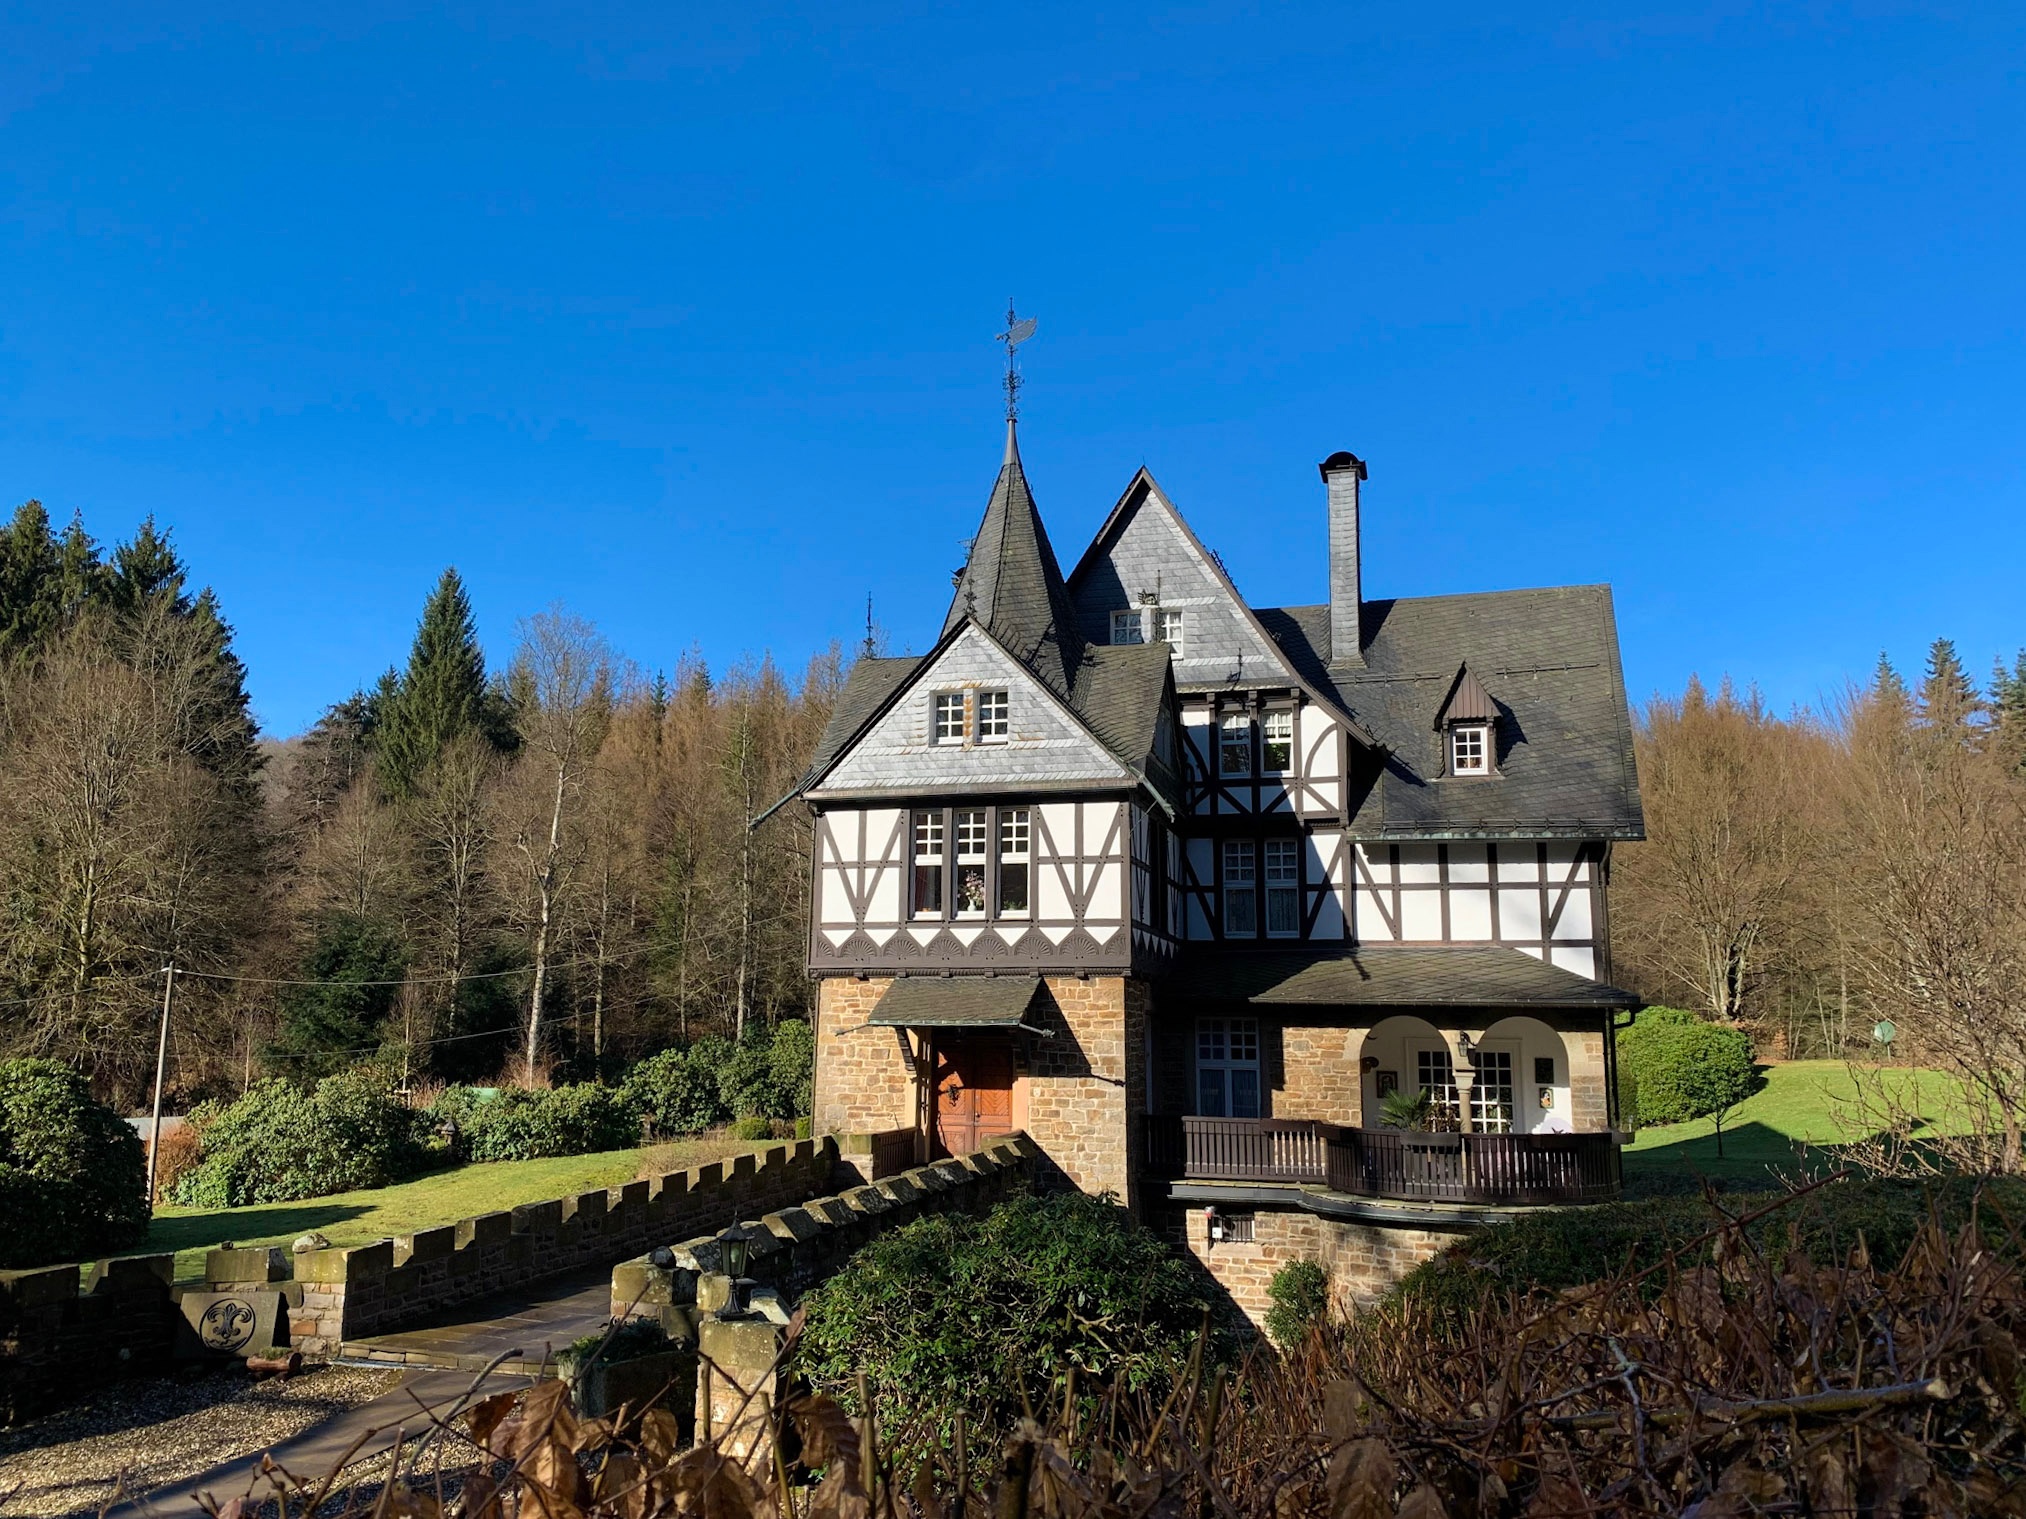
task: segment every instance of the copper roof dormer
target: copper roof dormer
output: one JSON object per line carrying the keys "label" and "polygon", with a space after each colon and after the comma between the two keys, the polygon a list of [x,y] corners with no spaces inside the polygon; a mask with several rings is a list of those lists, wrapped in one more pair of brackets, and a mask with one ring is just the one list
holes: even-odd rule
{"label": "copper roof dormer", "polygon": [[1072,604],[1025,475],[1018,448],[1016,423],[1009,417],[1004,460],[942,628],[945,635],[969,615],[1057,693],[1067,695],[1081,648]]}

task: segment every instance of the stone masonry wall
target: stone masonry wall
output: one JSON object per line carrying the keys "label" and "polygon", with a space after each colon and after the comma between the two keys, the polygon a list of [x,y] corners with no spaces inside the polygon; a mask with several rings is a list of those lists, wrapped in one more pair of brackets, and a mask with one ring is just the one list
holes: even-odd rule
{"label": "stone masonry wall", "polygon": [[0,1422],[12,1423],[115,1378],[166,1369],[175,1351],[177,1317],[171,1294],[173,1255],[157,1255],[97,1260],[81,1284],[78,1264],[0,1273]]}
{"label": "stone masonry wall", "polygon": [[1168,1211],[1163,1232],[1192,1256],[1226,1291],[1257,1327],[1263,1327],[1271,1278],[1284,1264],[1303,1259],[1316,1260],[1329,1272],[1332,1294],[1339,1306],[1373,1301],[1413,1269],[1471,1232],[1380,1225],[1325,1218],[1302,1211],[1259,1209],[1252,1214],[1255,1238],[1251,1241],[1210,1240],[1203,1206]]}
{"label": "stone masonry wall", "polygon": [[1135,1200],[1141,1119],[1145,1109],[1145,1055],[1149,992],[1144,982],[1120,977],[1050,977],[1045,980],[1053,1005],[1036,1013],[1035,1022],[1054,1037],[1034,1039],[1026,1131],[1042,1151],[1046,1167],[1086,1193],[1112,1192],[1130,1206]]}
{"label": "stone masonry wall", "polygon": [[302,1299],[290,1315],[293,1346],[308,1355],[333,1355],[346,1340],[399,1329],[446,1308],[585,1267],[618,1262],[660,1240],[723,1228],[737,1217],[783,1208],[828,1189],[839,1157],[836,1143],[828,1137],[775,1146],[759,1153],[567,1198],[529,1204],[366,1246],[308,1252],[293,1259]]}
{"label": "stone masonry wall", "polygon": [[1359,1126],[1362,1116],[1360,1056],[1366,1032],[1365,1027],[1315,1026],[1289,1022],[1280,1028],[1280,1066],[1268,1110],[1275,1115],[1315,1119],[1347,1126]]}
{"label": "stone masonry wall", "polygon": [[891,978],[858,979],[841,976],[823,978],[818,985],[813,1120],[815,1132],[862,1132],[918,1127],[915,1073],[900,1030],[866,1027],[866,1020],[891,984]]}
{"label": "stone masonry wall", "polygon": [[[840,1269],[852,1254],[873,1238],[925,1214],[954,1211],[979,1212],[1028,1186],[1038,1154],[1037,1145],[1022,1134],[989,1141],[974,1154],[919,1167],[827,1197],[767,1213],[743,1224],[749,1242],[746,1278],[792,1301]],[[716,1231],[648,1253],[614,1267],[611,1310],[614,1318],[660,1318],[673,1337],[690,1338],[700,1283],[723,1271],[723,1240]]]}

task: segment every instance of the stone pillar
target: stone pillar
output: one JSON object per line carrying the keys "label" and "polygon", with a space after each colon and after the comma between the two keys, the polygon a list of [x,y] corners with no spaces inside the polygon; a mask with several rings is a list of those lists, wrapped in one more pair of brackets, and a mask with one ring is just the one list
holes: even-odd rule
{"label": "stone pillar", "polygon": [[[743,1462],[765,1453],[769,1438],[769,1421],[777,1389],[774,1368],[782,1347],[785,1328],[761,1316],[726,1318],[713,1314],[704,1318],[699,1327],[695,1440],[700,1444],[713,1439],[721,1452]],[[700,1283],[700,1297],[712,1281],[726,1282],[726,1278],[705,1276]]]}

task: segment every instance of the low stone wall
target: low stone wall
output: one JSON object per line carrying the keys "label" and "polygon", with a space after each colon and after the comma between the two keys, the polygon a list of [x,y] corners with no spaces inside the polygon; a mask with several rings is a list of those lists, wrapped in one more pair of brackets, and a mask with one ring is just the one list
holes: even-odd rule
{"label": "low stone wall", "polygon": [[[1040,1149],[1023,1134],[992,1141],[975,1154],[918,1167],[829,1196],[741,1220],[749,1240],[746,1279],[792,1300],[835,1272],[857,1249],[881,1233],[931,1212],[980,1210],[1029,1185]],[[660,1318],[673,1337],[691,1336],[700,1282],[724,1271],[722,1228],[620,1264],[613,1272],[612,1311],[614,1318]]]}
{"label": "low stone wall", "polygon": [[115,1378],[166,1368],[175,1352],[178,1317],[171,1296],[173,1254],[97,1260],[83,1279],[78,1264],[0,1273],[0,1419],[12,1423]]}
{"label": "low stone wall", "polygon": [[294,1278],[302,1290],[289,1318],[292,1344],[306,1355],[333,1355],[348,1340],[408,1327],[464,1303],[581,1269],[612,1264],[659,1241],[726,1227],[738,1217],[788,1206],[828,1187],[839,1158],[836,1141],[827,1135],[612,1188],[517,1207],[366,1246],[309,1251],[294,1257]]}
{"label": "low stone wall", "polygon": [[[740,1223],[749,1245],[746,1273],[738,1288],[724,1275],[724,1230],[661,1248],[614,1268],[612,1283],[612,1318],[655,1319],[686,1354],[673,1363],[683,1367],[683,1383],[666,1394],[673,1407],[694,1402],[696,1437],[730,1434],[729,1450],[739,1451],[739,1427],[764,1406],[755,1396],[770,1393],[772,1370],[781,1346],[788,1305],[840,1269],[853,1253],[876,1236],[927,1214],[952,1211],[978,1212],[1031,1184],[1041,1151],[1025,1134],[994,1140],[975,1153],[909,1170]],[[726,1312],[743,1295],[748,1312]]]}

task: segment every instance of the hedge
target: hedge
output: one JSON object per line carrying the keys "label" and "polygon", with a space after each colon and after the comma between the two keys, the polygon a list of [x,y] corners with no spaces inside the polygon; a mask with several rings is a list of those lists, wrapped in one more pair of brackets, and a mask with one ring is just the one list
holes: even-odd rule
{"label": "hedge", "polygon": [[639,1122],[635,1108],[616,1091],[590,1082],[541,1090],[506,1088],[471,1109],[459,1139],[463,1152],[474,1161],[502,1161],[557,1157],[628,1148],[639,1142]]}
{"label": "hedge", "polygon": [[0,1220],[0,1266],[12,1269],[83,1259],[127,1248],[144,1238],[149,1218],[144,1150],[137,1132],[112,1109],[94,1100],[84,1079],[69,1067],[47,1059],[22,1058],[0,1062]]}
{"label": "hedge", "polygon": [[178,1183],[175,1198],[187,1207],[220,1208],[295,1200],[381,1186],[417,1175],[430,1164],[425,1119],[402,1103],[383,1074],[370,1068],[331,1075],[307,1090],[280,1079],[265,1080],[227,1107],[205,1104],[192,1114],[205,1158]]}
{"label": "hedge", "polygon": [[865,1246],[838,1274],[806,1296],[800,1368],[816,1384],[855,1406],[857,1377],[864,1374],[884,1423],[946,1434],[956,1408],[965,1408],[974,1432],[1012,1427],[1027,1397],[1038,1407],[1060,1394],[1061,1379],[1073,1365],[1090,1403],[1111,1383],[1156,1398],[1191,1350],[1204,1322],[1205,1293],[1182,1258],[1109,1198],[1067,1192],[1007,1201],[982,1218],[949,1213],[918,1219]]}
{"label": "hedge", "polygon": [[1655,1006],[1642,1012],[1635,1023],[1617,1036],[1621,1112],[1634,1127],[1681,1122],[1724,1111],[1751,1094],[1756,1080],[1750,1039],[1742,1030],[1708,1021],[1687,1010]]}

